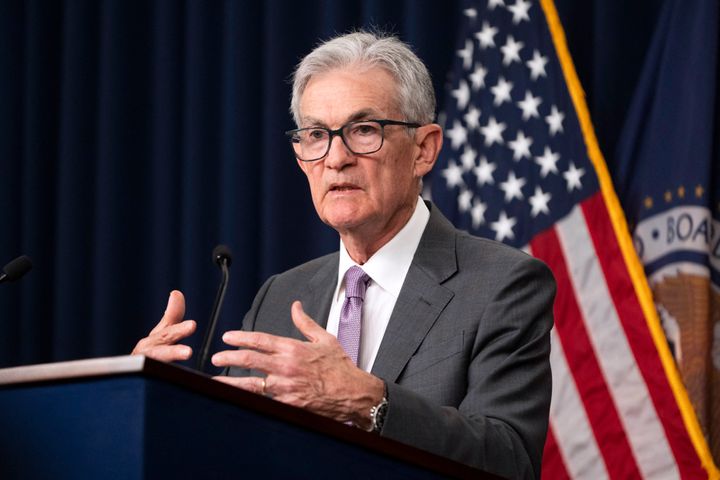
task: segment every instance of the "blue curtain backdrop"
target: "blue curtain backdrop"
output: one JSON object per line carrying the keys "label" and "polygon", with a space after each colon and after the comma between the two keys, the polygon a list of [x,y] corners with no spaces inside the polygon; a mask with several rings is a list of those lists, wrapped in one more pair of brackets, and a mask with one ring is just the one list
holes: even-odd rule
{"label": "blue curtain backdrop", "polygon": [[[373,25],[394,31],[411,44],[430,68],[442,106],[443,84],[454,54],[456,24],[461,14],[457,1],[218,1],[8,1],[0,2],[0,265],[24,252],[34,258],[34,270],[19,282],[0,285],[0,367],[125,353],[159,321],[170,289],[181,289],[186,294],[189,318],[197,319],[201,328],[189,344],[200,343],[220,274],[209,258],[216,243],[227,243],[235,252],[230,285],[218,331],[237,328],[259,285],[270,275],[337,248],[337,235],[316,218],[303,176],[294,161],[283,132],[293,126],[287,110],[290,91],[288,80],[295,64],[318,40],[355,28]],[[566,0],[557,3],[605,153],[613,151],[661,3],[633,7],[620,0],[585,2]]]}

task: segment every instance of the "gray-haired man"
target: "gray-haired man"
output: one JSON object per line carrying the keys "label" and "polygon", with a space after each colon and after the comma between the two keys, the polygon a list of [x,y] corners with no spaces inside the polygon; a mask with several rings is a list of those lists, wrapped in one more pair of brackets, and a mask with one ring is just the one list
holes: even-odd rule
{"label": "gray-haired man", "polygon": [[[225,332],[223,340],[234,349],[216,353],[212,363],[230,368],[231,376],[219,378],[225,382],[327,416],[507,477],[539,477],[550,399],[549,335],[555,286],[550,272],[542,263],[506,246],[457,231],[434,206],[419,199],[422,177],[432,169],[442,145],[442,130],[434,121],[435,100],[428,70],[411,50],[397,39],[358,31],[323,43],[302,60],[295,73],[291,111],[299,129],[288,132],[299,166],[307,176],[317,215],[340,234],[340,250],[270,278],[260,290],[239,331]],[[195,331],[195,322],[183,321],[184,301],[180,292],[172,292],[165,316],[149,336],[139,342],[134,352],[170,361],[186,359],[192,354],[189,347],[175,343]]]}

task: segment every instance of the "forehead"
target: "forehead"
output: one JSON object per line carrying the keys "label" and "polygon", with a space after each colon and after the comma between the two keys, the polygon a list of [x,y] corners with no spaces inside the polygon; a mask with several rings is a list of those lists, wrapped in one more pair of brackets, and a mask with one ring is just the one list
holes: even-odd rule
{"label": "forehead", "polygon": [[390,73],[379,67],[362,68],[358,67],[335,69],[312,76],[307,85],[300,99],[300,112],[302,124],[321,123],[326,125],[335,126],[360,117],[393,118],[398,116],[398,105],[396,81]]}

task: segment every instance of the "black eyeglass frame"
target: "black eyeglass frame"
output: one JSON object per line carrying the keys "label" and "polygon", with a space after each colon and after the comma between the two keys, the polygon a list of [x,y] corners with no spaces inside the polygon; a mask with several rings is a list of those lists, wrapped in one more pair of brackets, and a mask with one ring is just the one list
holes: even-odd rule
{"label": "black eyeglass frame", "polygon": [[[384,144],[384,140],[385,136],[384,131],[385,126],[390,125],[394,125],[403,126],[409,128],[418,128],[423,125],[417,123],[386,119],[369,119],[365,120],[360,120],[349,122],[334,130],[324,127],[308,127],[290,130],[285,132],[285,135],[289,136],[291,143],[298,143],[294,137],[299,132],[307,130],[323,130],[328,132],[329,137],[326,150],[323,155],[313,159],[307,160],[298,157],[293,147],[293,152],[298,160],[304,162],[312,162],[320,160],[328,155],[334,136],[339,136],[342,140],[346,148],[352,153],[356,155],[366,155],[374,153],[380,150]],[[381,141],[379,147],[375,150],[364,152],[356,152],[349,146],[343,134],[343,130],[348,127],[355,124],[367,123],[374,122],[379,124],[381,128]]]}

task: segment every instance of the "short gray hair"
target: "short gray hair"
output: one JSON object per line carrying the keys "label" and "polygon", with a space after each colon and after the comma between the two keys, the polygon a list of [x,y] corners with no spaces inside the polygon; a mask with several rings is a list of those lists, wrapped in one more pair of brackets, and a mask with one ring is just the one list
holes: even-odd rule
{"label": "short gray hair", "polygon": [[293,87],[290,111],[296,124],[300,128],[300,98],[312,76],[332,70],[356,65],[366,67],[381,67],[393,76],[397,86],[398,106],[406,121],[426,124],[434,122],[436,105],[433,84],[427,68],[409,46],[394,36],[364,31],[358,31],[333,38],[320,44],[299,63],[293,75]]}

